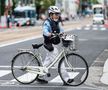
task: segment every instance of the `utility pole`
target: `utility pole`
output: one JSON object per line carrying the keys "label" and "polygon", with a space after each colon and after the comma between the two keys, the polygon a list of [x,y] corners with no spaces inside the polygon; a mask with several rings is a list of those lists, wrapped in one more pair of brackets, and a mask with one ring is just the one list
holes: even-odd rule
{"label": "utility pole", "polygon": [[0,1],[0,23],[1,21],[1,0]]}
{"label": "utility pole", "polygon": [[108,17],[108,0],[104,0],[105,10],[105,15],[107,19]]}

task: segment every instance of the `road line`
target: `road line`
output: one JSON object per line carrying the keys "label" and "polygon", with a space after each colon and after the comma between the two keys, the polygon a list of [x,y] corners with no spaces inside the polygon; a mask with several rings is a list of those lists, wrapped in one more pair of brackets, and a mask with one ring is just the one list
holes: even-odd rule
{"label": "road line", "polygon": [[11,68],[11,66],[4,66],[0,65],[0,68]]}
{"label": "road line", "polygon": [[[59,75],[52,80],[49,82],[56,83],[62,83],[63,82],[60,77]],[[71,77],[71,79],[75,78],[79,73],[80,72],[71,72],[70,74],[69,72],[69,77]]]}
{"label": "road line", "polygon": [[0,77],[4,76],[12,72],[9,70],[0,70]]}
{"label": "road line", "polygon": [[[32,77],[33,75],[36,76],[36,74],[31,73],[27,73],[23,75],[18,77],[18,79],[25,81],[27,81],[28,78],[32,80]],[[14,80],[10,80],[12,81],[16,81],[16,79],[12,79]]]}
{"label": "road line", "polygon": [[91,28],[94,30],[98,30],[99,29],[95,27]]}
{"label": "road line", "polygon": [[90,30],[90,27],[85,27],[85,30]]}
{"label": "road line", "polygon": [[9,43],[1,44],[0,47],[4,47],[10,45],[11,45],[19,43],[30,40],[42,37],[41,35],[38,36],[29,38],[21,40],[22,39],[15,41],[17,42],[13,41]]}
{"label": "road line", "polygon": [[101,28],[102,29],[99,29],[103,31],[107,29],[105,28]]}

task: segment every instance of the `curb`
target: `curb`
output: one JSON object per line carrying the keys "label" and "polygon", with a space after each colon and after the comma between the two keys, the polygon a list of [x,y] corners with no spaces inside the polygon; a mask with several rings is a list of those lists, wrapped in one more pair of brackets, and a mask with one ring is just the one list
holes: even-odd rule
{"label": "curb", "polygon": [[107,59],[104,65],[103,69],[103,73],[101,78],[100,81],[104,84],[108,85],[108,59]]}
{"label": "curb", "polygon": [[[89,71],[89,75],[85,83],[86,85],[91,86],[97,88],[97,90],[108,90],[108,85],[105,84],[101,82],[101,78],[103,73],[103,68],[106,61],[108,57],[108,49],[105,49],[96,59],[92,65],[90,66]],[[105,80],[108,81],[108,78]]]}

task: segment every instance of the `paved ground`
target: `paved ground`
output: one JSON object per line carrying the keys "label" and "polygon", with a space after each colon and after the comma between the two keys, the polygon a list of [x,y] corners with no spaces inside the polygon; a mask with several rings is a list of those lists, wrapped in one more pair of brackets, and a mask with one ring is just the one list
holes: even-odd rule
{"label": "paved ground", "polygon": [[[17,40],[24,39],[31,37],[42,36],[42,27],[40,26],[37,26],[33,27],[26,27],[20,28],[20,27],[18,28],[14,27],[10,29],[0,29],[0,45],[3,44],[10,42],[13,42]],[[101,83],[100,80],[101,77],[103,72],[103,67],[105,62],[108,57],[108,51],[106,48],[98,57],[95,61],[90,68],[89,76],[86,82],[85,83],[85,84],[96,88],[97,89],[98,87],[98,90],[108,90],[108,86],[104,84]],[[72,29],[84,26],[88,24],[91,24],[91,20],[93,19],[90,18],[86,18],[84,19],[79,21],[71,22],[65,22],[63,27],[65,30],[65,31],[70,29],[70,28]]]}

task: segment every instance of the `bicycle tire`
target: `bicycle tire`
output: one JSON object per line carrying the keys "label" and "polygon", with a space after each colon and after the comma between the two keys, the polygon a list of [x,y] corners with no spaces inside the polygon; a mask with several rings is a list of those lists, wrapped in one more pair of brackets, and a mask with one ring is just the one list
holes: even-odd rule
{"label": "bicycle tire", "polygon": [[[76,86],[78,86],[82,84],[86,81],[87,78],[89,73],[89,69],[88,65],[86,61],[81,55],[75,53],[71,53],[66,55],[67,60],[65,60],[65,57],[62,58],[59,63],[58,68],[58,72],[61,78],[65,85]],[[66,75],[68,75],[68,78],[67,76],[68,79],[66,79]],[[68,81],[70,78],[71,82],[68,82]],[[63,66],[63,62],[65,66],[64,68]],[[63,70],[65,70],[65,75],[63,71]]]}
{"label": "bicycle tire", "polygon": [[37,74],[31,73],[28,71],[27,70],[28,65],[30,68],[30,66],[35,67],[36,66],[40,66],[40,64],[38,60],[32,53],[28,52],[20,52],[22,53],[18,53],[13,59],[11,64],[11,68],[12,74],[15,80],[16,80],[20,83],[24,84],[28,84],[32,83],[37,79],[39,75]]}

